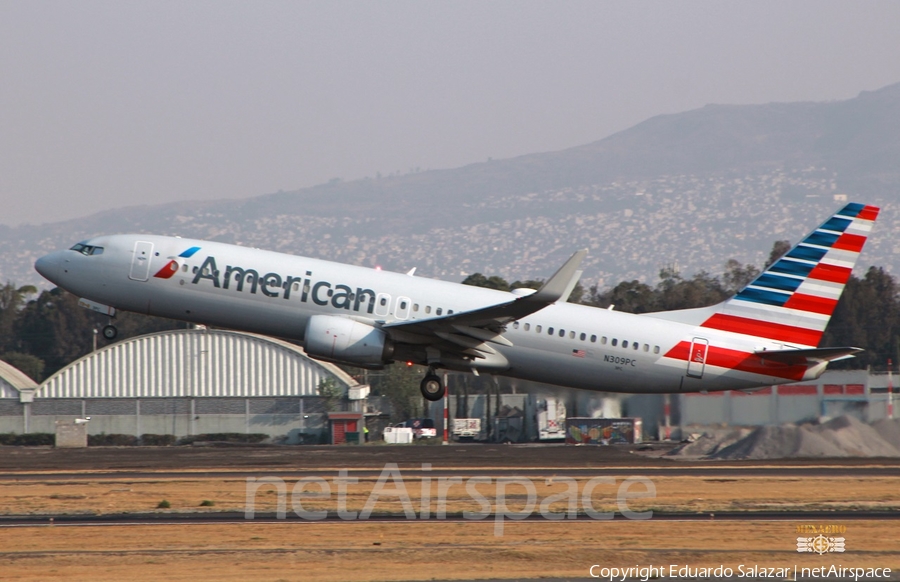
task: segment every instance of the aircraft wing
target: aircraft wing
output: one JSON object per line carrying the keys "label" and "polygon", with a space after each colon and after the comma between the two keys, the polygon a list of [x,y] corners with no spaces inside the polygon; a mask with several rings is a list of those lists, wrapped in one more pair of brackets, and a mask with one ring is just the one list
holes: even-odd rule
{"label": "aircraft wing", "polygon": [[511,342],[501,335],[506,324],[536,312],[567,297],[580,275],[578,268],[588,250],[579,250],[572,255],[563,266],[534,293],[503,303],[477,309],[434,318],[385,324],[382,328],[397,341],[405,343],[435,345],[443,350],[480,358],[479,352],[493,352],[485,342],[511,346]]}
{"label": "aircraft wing", "polygon": [[829,348],[792,349],[782,350],[761,350],[753,353],[760,358],[789,365],[841,360],[852,356],[857,353],[864,351],[862,348],[850,347],[833,347]]}

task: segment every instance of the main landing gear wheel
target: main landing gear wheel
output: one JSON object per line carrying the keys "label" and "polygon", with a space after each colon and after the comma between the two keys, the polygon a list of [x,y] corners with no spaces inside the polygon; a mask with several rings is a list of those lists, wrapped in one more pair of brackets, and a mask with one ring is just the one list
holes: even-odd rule
{"label": "main landing gear wheel", "polygon": [[107,340],[114,340],[117,336],[117,328],[112,325],[108,325],[103,327],[102,331],[103,337]]}
{"label": "main landing gear wheel", "polygon": [[426,400],[433,401],[437,401],[444,397],[445,387],[443,386],[439,376],[433,373],[428,373],[421,382],[420,387],[422,395]]}

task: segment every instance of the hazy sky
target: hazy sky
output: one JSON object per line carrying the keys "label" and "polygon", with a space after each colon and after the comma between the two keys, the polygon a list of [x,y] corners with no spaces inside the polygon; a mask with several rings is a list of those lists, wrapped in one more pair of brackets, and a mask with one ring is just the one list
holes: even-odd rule
{"label": "hazy sky", "polygon": [[245,197],[317,184],[338,176],[346,180],[419,168],[444,168],[589,143],[657,114],[697,108],[705,104],[844,99],[900,81],[900,2],[631,2],[392,2],[60,1],[0,0],[0,224],[42,223],[80,216],[110,207],[182,200]]}

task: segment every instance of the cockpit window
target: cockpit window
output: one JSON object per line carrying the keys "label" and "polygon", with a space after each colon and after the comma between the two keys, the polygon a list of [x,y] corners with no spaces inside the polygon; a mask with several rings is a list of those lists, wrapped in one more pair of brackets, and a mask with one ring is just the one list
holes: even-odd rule
{"label": "cockpit window", "polygon": [[78,243],[69,249],[74,251],[79,252],[84,255],[99,255],[103,253],[104,249],[103,247],[87,245],[83,243]]}

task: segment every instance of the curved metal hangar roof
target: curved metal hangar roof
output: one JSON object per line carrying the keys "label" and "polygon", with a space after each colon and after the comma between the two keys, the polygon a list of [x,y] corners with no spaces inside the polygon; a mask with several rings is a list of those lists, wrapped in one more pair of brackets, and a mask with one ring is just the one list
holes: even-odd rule
{"label": "curved metal hangar roof", "polygon": [[229,331],[197,329],[161,332],[132,338],[97,350],[66,366],[44,382],[35,395],[40,398],[136,398],[177,397],[278,397],[317,396],[317,388],[323,378],[332,377],[343,387],[355,386],[358,382],[334,365],[310,359],[299,346],[268,337]]}

